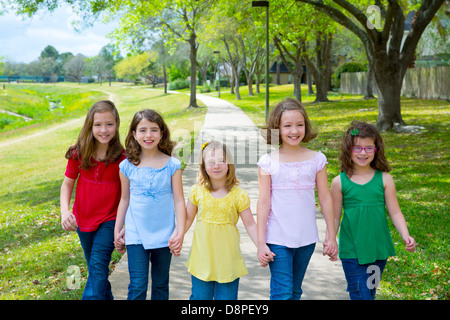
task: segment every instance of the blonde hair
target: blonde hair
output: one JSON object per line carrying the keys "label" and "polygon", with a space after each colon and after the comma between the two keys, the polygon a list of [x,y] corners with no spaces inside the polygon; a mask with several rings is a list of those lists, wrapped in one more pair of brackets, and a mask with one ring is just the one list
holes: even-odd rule
{"label": "blonde hair", "polygon": [[209,190],[212,190],[212,184],[210,178],[206,172],[205,161],[205,157],[207,152],[219,150],[223,153],[228,169],[225,187],[229,192],[234,186],[239,184],[239,181],[236,176],[236,172],[232,153],[225,144],[217,141],[211,141],[204,144],[201,151],[199,155],[199,169],[197,177],[198,182]]}

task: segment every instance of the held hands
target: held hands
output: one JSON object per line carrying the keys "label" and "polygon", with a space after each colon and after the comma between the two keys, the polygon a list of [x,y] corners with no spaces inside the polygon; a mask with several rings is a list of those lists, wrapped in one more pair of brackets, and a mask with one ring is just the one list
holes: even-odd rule
{"label": "held hands", "polygon": [[328,240],[326,239],[323,243],[323,254],[324,256],[327,255],[331,258],[328,259],[331,261],[337,261],[338,251],[338,246],[335,239]]}
{"label": "held hands", "polygon": [[114,245],[117,252],[122,254],[125,253],[126,249],[125,244],[125,230],[124,228],[119,231],[120,232],[115,231],[114,238]]}
{"label": "held hands", "polygon": [[257,255],[259,260],[262,267],[267,267],[267,266],[271,260],[272,262],[274,259],[275,254],[272,252],[271,251],[266,244],[262,245],[258,245]]}
{"label": "held hands", "polygon": [[180,256],[181,251],[182,247],[183,239],[184,238],[183,235],[178,235],[176,228],[173,233],[168,242],[168,245],[172,254],[175,256]]}

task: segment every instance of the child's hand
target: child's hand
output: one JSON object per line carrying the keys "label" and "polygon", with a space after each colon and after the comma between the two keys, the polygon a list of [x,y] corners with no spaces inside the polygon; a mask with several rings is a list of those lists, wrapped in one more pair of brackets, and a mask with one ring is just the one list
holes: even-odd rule
{"label": "child's hand", "polygon": [[65,212],[61,214],[61,222],[62,228],[66,231],[76,231],[78,226],[74,214],[70,212]]}
{"label": "child's hand", "polygon": [[116,233],[115,231],[115,237],[114,244],[116,251],[122,254],[125,253],[126,249],[125,242],[125,229],[121,229],[120,232]]}
{"label": "child's hand", "polygon": [[415,250],[416,244],[415,239],[409,236],[405,239],[404,238],[405,246],[405,250],[409,252],[414,252]]}
{"label": "child's hand", "polygon": [[275,254],[269,249],[267,245],[259,245],[258,248],[257,255],[259,260],[262,267],[266,267],[269,263],[269,262],[274,260],[274,258]]}
{"label": "child's hand", "polygon": [[181,251],[182,247],[183,239],[185,237],[178,235],[178,234],[176,230],[174,230],[174,231],[168,242],[168,245],[172,254],[175,256],[180,256]]}
{"label": "child's hand", "polygon": [[335,240],[325,240],[323,243],[323,254],[324,256],[327,255],[331,258],[328,259],[331,261],[337,261],[338,250],[338,246]]}

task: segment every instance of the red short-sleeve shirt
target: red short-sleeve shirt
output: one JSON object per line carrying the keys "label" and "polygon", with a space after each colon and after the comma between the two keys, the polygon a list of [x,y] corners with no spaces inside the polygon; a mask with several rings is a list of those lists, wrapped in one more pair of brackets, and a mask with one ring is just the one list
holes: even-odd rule
{"label": "red short-sleeve shirt", "polygon": [[80,231],[85,232],[89,232],[97,230],[98,226],[106,221],[115,220],[121,195],[121,184],[119,174],[119,163],[126,158],[125,153],[122,153],[121,157],[113,163],[109,163],[105,166],[105,162],[101,162],[91,159],[95,165],[87,170],[80,169],[81,159],[74,159],[73,155],[68,161],[65,173],[65,176],[72,179],[78,179],[77,181],[73,211],[77,221]]}

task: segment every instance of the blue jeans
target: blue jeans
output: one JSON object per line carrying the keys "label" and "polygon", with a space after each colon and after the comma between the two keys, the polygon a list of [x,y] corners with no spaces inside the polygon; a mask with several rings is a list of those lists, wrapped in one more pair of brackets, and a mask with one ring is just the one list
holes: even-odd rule
{"label": "blue jeans", "polygon": [[377,260],[373,263],[360,265],[357,259],[341,259],[342,264],[347,282],[347,289],[351,300],[375,300],[376,289],[380,282],[382,273],[385,267],[387,260]]}
{"label": "blue jeans", "polygon": [[309,245],[297,248],[289,248],[285,246],[271,244],[267,244],[271,251],[275,254],[274,261],[270,262],[269,264],[271,275],[270,288],[270,300],[299,300],[302,294],[301,286],[308,265],[315,248],[315,243]]}
{"label": "blue jeans", "polygon": [[149,273],[150,261],[151,263],[151,300],[169,300],[169,275],[172,253],[171,255],[169,247],[166,247],[154,249],[144,249],[143,245],[138,244],[136,245],[127,245],[128,262],[128,266],[130,278],[130,282],[128,290],[128,300],[144,300],[146,299],[149,280]]}
{"label": "blue jeans", "polygon": [[109,266],[111,258],[111,255],[114,249],[114,234],[115,220],[102,223],[97,230],[90,232],[83,232],[78,229],[77,232],[79,236],[80,242],[83,249],[88,269],[88,277],[82,297],[83,300],[113,300],[113,297],[110,283],[108,279],[109,273]]}
{"label": "blue jeans", "polygon": [[204,281],[199,279],[194,276],[191,276],[192,280],[192,293],[189,300],[237,300],[238,296],[239,278],[238,278],[231,282],[225,283],[221,283],[214,281]]}

